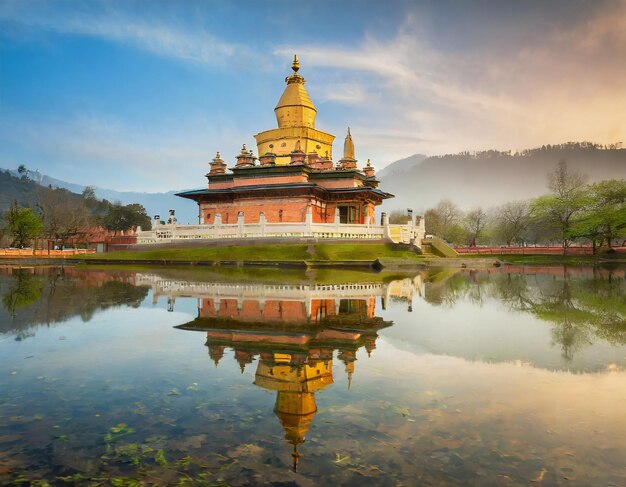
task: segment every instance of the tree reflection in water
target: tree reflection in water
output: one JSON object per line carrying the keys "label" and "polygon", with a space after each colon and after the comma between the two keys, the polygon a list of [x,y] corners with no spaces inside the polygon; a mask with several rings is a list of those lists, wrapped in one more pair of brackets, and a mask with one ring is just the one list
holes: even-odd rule
{"label": "tree reflection in water", "polygon": [[494,299],[505,304],[512,311],[529,313],[542,320],[552,323],[551,336],[554,344],[561,347],[562,357],[570,363],[577,352],[597,339],[603,339],[613,345],[626,345],[626,282],[624,269],[545,267],[536,266],[523,268],[514,267],[495,270],[456,270],[430,271],[427,281],[425,299],[433,304],[452,307],[461,299],[466,299],[474,304],[482,305],[485,300]]}
{"label": "tree reflection in water", "polygon": [[116,272],[79,270],[72,268],[17,268],[0,271],[0,291],[3,307],[0,311],[0,333],[14,332],[17,340],[33,335],[33,329],[42,324],[47,325],[63,322],[78,315],[85,322],[89,321],[97,311],[120,305],[138,307],[149,292],[149,287],[135,286],[134,272],[120,271]]}

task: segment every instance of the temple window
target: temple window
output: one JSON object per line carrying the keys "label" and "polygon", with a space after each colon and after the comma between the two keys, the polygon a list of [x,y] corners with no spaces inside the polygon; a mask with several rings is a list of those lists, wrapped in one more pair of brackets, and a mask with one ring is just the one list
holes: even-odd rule
{"label": "temple window", "polygon": [[358,220],[356,207],[352,206],[339,206],[340,218],[340,223],[348,224],[352,223],[356,223]]}

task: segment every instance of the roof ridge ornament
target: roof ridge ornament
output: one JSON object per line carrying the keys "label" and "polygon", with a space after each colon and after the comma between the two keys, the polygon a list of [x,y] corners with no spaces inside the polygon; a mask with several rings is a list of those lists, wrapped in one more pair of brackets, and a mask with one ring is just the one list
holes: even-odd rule
{"label": "roof ridge ornament", "polygon": [[297,54],[294,54],[294,59],[292,64],[292,68],[295,74],[296,73],[297,73],[300,68],[300,64],[298,59]]}
{"label": "roof ridge ornament", "polygon": [[300,63],[296,53],[294,57],[291,68],[295,72],[291,75],[286,77],[285,80],[288,85],[293,83],[297,83],[304,84],[306,81],[298,72],[300,68]]}

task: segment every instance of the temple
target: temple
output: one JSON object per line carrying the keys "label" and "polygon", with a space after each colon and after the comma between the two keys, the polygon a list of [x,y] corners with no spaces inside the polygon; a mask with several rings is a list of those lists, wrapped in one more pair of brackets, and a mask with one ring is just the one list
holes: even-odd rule
{"label": "temple", "polygon": [[207,188],[178,193],[177,196],[195,201],[198,206],[198,225],[177,225],[172,213],[165,225],[157,215],[153,231],[139,232],[138,243],[144,244],[176,239],[205,239],[243,237],[301,237],[353,239],[367,238],[409,243],[420,246],[423,235],[423,219],[417,222],[412,219],[404,228],[391,225],[383,212],[379,226],[376,222],[375,209],[393,195],[380,189],[374,168],[370,161],[359,168],[355,155],[355,145],[349,127],[344,141],[342,154],[337,162],[333,162],[333,144],[335,136],[315,127],[317,110],[306,89],[298,59],[295,55],[292,67],[293,73],[285,79],[286,85],[275,109],[277,127],[255,134],[258,156],[244,144],[230,168],[218,152],[209,164]]}

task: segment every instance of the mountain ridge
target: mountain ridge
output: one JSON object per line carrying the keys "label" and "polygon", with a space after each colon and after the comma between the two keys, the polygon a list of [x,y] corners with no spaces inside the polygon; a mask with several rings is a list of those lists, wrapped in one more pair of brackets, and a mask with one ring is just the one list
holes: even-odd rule
{"label": "mountain ridge", "polygon": [[[528,199],[547,193],[546,178],[561,158],[565,160],[572,171],[587,174],[590,182],[616,178],[621,179],[626,178],[626,150],[618,146],[604,147],[589,143],[567,143],[516,152],[491,150],[474,153],[466,152],[429,157],[422,154],[415,154],[390,164],[378,172],[381,189],[396,195],[393,199],[386,201],[384,211],[411,207],[419,213],[447,198],[466,210],[476,206],[491,207],[511,201]],[[174,209],[179,223],[197,223],[197,205],[174,195],[182,190],[155,193],[120,191],[94,186],[97,198],[125,204],[136,203],[142,204],[150,216],[157,214],[165,216],[170,209]],[[42,174],[38,171],[27,171],[28,178],[43,186],[50,186],[64,188],[80,194],[86,186],[66,181]],[[12,175],[19,176],[18,170],[8,170]]]}
{"label": "mountain ridge", "polygon": [[608,179],[626,179],[626,150],[619,147],[604,148],[591,143],[566,143],[513,153],[496,151],[470,152],[429,157],[414,166],[390,173],[380,173],[381,188],[396,195],[385,203],[386,211],[410,207],[420,213],[447,197],[463,209],[479,206],[490,207],[517,200],[526,200],[547,193],[547,174],[553,171],[559,160],[565,160],[570,170],[587,175],[590,183]]}
{"label": "mountain ridge", "polygon": [[[139,203],[145,207],[148,215],[152,217],[157,214],[165,217],[170,209],[175,209],[177,218],[180,223],[197,223],[197,207],[188,201],[174,195],[185,190],[185,189],[151,193],[147,192],[119,191],[107,188],[103,188],[93,185],[88,185],[94,189],[97,198],[104,199],[114,203],[118,201],[125,205],[133,203]],[[69,182],[43,174],[38,171],[27,170],[26,174],[30,180],[42,186],[49,186],[63,188],[80,195],[87,186]],[[18,171],[14,169],[10,170],[4,169],[14,176],[19,177]]]}

